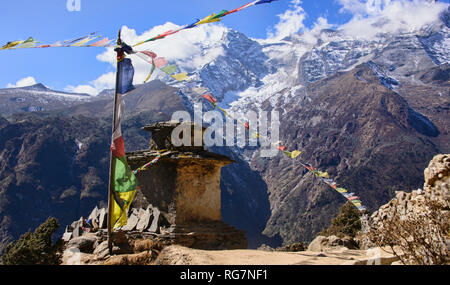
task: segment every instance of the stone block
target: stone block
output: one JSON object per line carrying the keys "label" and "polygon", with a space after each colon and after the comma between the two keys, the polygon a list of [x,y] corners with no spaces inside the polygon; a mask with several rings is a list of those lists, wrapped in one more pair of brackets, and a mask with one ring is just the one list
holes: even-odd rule
{"label": "stone block", "polygon": [[148,208],[146,209],[148,210],[141,209],[139,213],[139,221],[136,228],[138,231],[142,231],[146,230],[149,226],[150,222],[150,217],[151,219],[152,214]]}
{"label": "stone block", "polygon": [[153,208],[152,215],[153,217],[150,228],[147,230],[150,232],[158,233],[159,232],[160,218],[161,213],[158,208]]}
{"label": "stone block", "polygon": [[135,229],[138,223],[138,218],[133,212],[128,219],[127,224],[121,229],[124,231],[131,231]]}
{"label": "stone block", "polygon": [[96,207],[98,206],[96,206],[91,213],[88,218],[89,219],[97,219],[98,221],[99,213],[99,209]]}
{"label": "stone block", "polygon": [[107,227],[107,215],[106,210],[105,208],[101,208],[99,212],[99,228],[102,229],[106,229]]}

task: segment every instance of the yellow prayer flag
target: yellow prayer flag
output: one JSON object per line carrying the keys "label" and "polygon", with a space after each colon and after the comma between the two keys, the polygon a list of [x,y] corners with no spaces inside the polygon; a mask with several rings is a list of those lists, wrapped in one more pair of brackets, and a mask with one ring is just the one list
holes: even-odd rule
{"label": "yellow prayer flag", "polygon": [[87,43],[97,38],[101,37],[102,36],[98,36],[94,37],[89,37],[78,42],[71,45],[72,46],[74,47],[79,46],[85,45]]}
{"label": "yellow prayer flag", "polygon": [[23,43],[25,41],[15,41],[11,42],[8,42],[7,44],[0,48],[0,50],[4,50],[13,48],[18,45]]}
{"label": "yellow prayer flag", "polygon": [[178,81],[184,81],[190,78],[187,75],[187,73],[180,73],[178,74],[170,75],[170,76]]}
{"label": "yellow prayer flag", "polygon": [[340,193],[345,193],[348,191],[346,189],[342,188],[337,188],[336,190]]}
{"label": "yellow prayer flag", "polygon": [[116,192],[115,194],[119,200],[126,202],[125,203],[123,209],[123,211],[114,199],[112,199],[112,203],[113,203],[111,211],[111,224],[114,229],[122,227],[126,225],[127,223],[127,211],[131,204],[131,201],[133,201],[136,191],[132,191],[128,192],[121,192],[123,193]]}
{"label": "yellow prayer flag", "polygon": [[299,156],[302,152],[297,150],[296,150],[292,152],[285,151],[284,153],[291,158],[294,159]]}
{"label": "yellow prayer flag", "polygon": [[216,15],[216,13],[214,13],[210,15],[201,20],[195,24],[196,26],[199,25],[209,23],[221,21],[221,18],[215,18],[214,20],[214,18]]}

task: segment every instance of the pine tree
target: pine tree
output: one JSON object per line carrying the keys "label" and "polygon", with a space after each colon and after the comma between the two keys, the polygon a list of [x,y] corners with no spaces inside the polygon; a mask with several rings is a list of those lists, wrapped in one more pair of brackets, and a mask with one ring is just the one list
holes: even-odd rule
{"label": "pine tree", "polygon": [[61,242],[52,243],[52,234],[56,232],[59,227],[59,221],[55,218],[49,218],[35,230],[34,233],[28,232],[24,234],[15,242],[8,245],[2,258],[3,265],[55,265],[59,264],[59,259],[57,253],[61,245]]}

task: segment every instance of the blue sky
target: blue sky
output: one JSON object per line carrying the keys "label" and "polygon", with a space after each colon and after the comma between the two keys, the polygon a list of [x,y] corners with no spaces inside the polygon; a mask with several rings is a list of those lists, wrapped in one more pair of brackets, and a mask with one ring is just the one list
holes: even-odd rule
{"label": "blue sky", "polygon": [[[177,0],[155,1],[133,0],[122,1],[114,0],[81,0],[81,11],[69,12],[66,7],[66,0],[9,0],[3,1],[0,13],[0,23],[3,28],[0,37],[0,44],[15,40],[25,39],[31,36],[43,43],[51,43],[89,34],[94,31],[114,39],[118,29],[124,26],[134,30],[138,35],[160,25],[170,22],[180,25],[192,23],[196,18],[201,18],[224,9],[230,10],[246,4],[249,0]],[[51,48],[47,49],[28,49],[0,51],[0,59],[3,65],[0,78],[0,89],[10,84],[14,84],[21,79],[31,77],[37,82],[41,82],[55,90],[64,90],[70,85],[74,86],[88,84],[103,74],[114,72],[114,67],[110,62],[98,60],[97,56],[105,52],[105,48]],[[281,29],[297,29],[294,23],[301,24],[300,31],[313,28],[318,23],[318,19],[326,19],[326,23],[338,27],[347,23],[356,17],[365,17],[373,13],[367,8],[357,6],[363,2],[356,0],[333,0],[319,1],[279,0],[270,4],[258,5],[224,17],[221,25],[240,31],[250,37],[262,39],[267,38],[269,32],[276,33],[276,26],[282,22],[280,15],[289,17]],[[184,37],[189,37],[190,30],[184,32]],[[294,17],[303,17],[301,21],[295,21]]]}

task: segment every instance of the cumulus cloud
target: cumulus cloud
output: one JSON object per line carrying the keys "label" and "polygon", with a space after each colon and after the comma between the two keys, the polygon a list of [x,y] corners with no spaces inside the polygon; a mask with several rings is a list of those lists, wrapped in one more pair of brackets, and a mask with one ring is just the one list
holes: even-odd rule
{"label": "cumulus cloud", "polygon": [[14,84],[9,83],[6,87],[9,88],[14,88],[30,86],[37,84],[37,83],[34,77],[30,76],[19,80]]}
{"label": "cumulus cloud", "polygon": [[70,85],[65,88],[65,91],[68,92],[86,94],[92,95],[94,96],[99,94],[102,90],[107,89],[111,89],[115,87],[115,83],[116,77],[115,72],[110,72],[105,74],[104,74],[92,81],[87,84],[83,85],[74,86]]}
{"label": "cumulus cloud", "polygon": [[440,14],[449,4],[423,0],[370,0],[366,1],[358,0],[337,0],[342,6],[341,13],[350,13],[353,19],[339,28],[348,36],[360,38],[373,38],[382,33],[413,32],[428,24],[438,20]]}
{"label": "cumulus cloud", "polygon": [[[177,64],[181,72],[191,72],[198,69],[223,53],[222,41],[221,40],[224,34],[228,29],[220,24],[209,24],[199,26],[193,29],[185,30],[171,36],[166,39],[143,44],[135,48],[135,50],[150,50],[166,58],[172,64]],[[169,30],[173,30],[181,27],[167,21],[167,24],[156,26],[149,30],[139,34],[133,29],[126,26],[122,27],[121,37],[127,44],[134,44],[153,37]],[[108,73],[89,83],[84,85],[66,87],[66,91],[95,95],[106,88],[114,88],[115,76],[113,73]],[[130,57],[133,63],[135,69],[134,84],[142,84],[149,72],[151,68],[150,64],[137,57],[132,55]],[[116,54],[112,48],[109,48],[97,56],[97,60],[111,64],[115,69],[116,63]],[[160,78],[166,76],[161,72],[156,71],[153,78]],[[204,50],[208,50],[207,54]]]}
{"label": "cumulus cloud", "polygon": [[302,7],[300,0],[292,0],[290,3],[290,8],[282,14],[278,15],[280,20],[268,33],[268,39],[276,40],[280,40],[284,38],[300,31],[305,28],[304,21],[306,17],[306,13]]}

